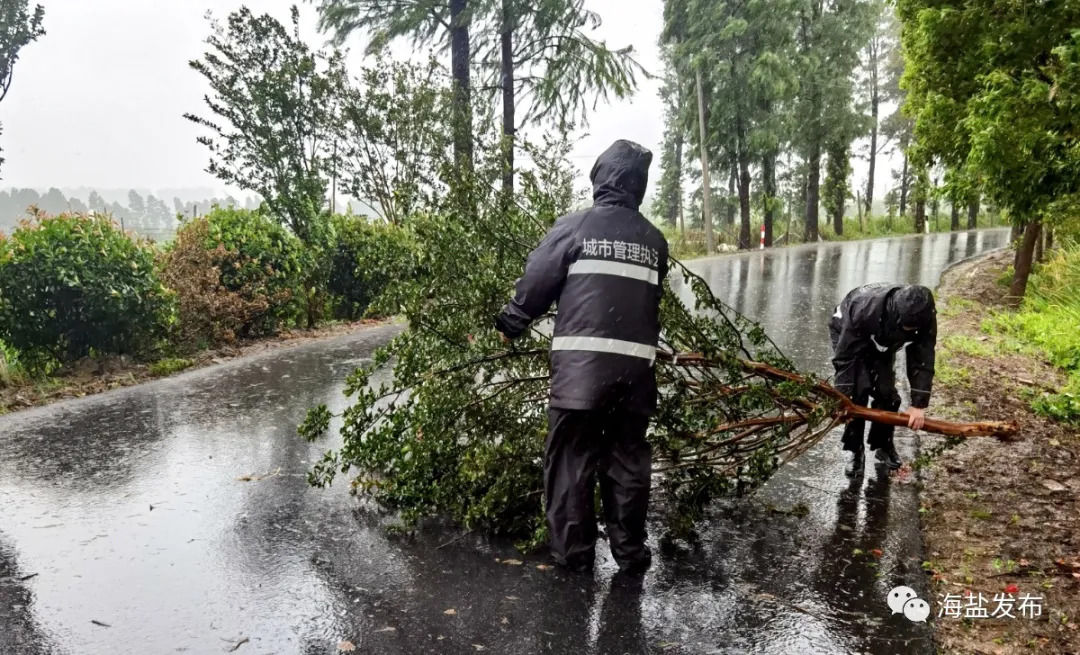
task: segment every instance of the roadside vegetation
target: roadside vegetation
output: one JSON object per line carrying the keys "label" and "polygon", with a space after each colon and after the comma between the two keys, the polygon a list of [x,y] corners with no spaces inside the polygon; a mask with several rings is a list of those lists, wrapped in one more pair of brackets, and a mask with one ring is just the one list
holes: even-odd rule
{"label": "roadside vegetation", "polygon": [[1054,393],[1045,392],[1037,393],[1031,401],[1034,410],[1041,415],[1080,427],[1080,245],[1072,242],[1050,253],[1046,263],[1037,265],[1031,277],[1031,287],[1018,311],[997,313],[988,318],[981,327],[988,333],[1010,337],[1003,346],[1036,353],[1064,373],[1068,381]]}
{"label": "roadside vegetation", "polygon": [[1013,257],[1007,250],[962,265],[945,274],[939,293],[939,345],[933,414],[955,420],[984,419],[1011,420],[1021,427],[1016,439],[1008,442],[984,439],[951,441],[924,435],[920,443],[923,484],[921,513],[928,558],[922,565],[932,579],[935,608],[943,607],[945,595],[983,594],[990,612],[995,610],[994,597],[1038,596],[1043,613],[1036,617],[962,619],[941,616],[934,621],[936,641],[941,652],[1006,654],[1034,652],[1069,653],[1080,637],[1080,475],[1080,416],[1077,412],[1078,294],[1080,251],[1068,235],[1060,246],[1044,252],[1044,261],[1035,265],[1025,301],[1016,309],[1007,302]]}
{"label": "roadside vegetation", "polygon": [[69,213],[51,217],[37,212],[7,237],[0,233],[0,389],[4,400],[0,412],[23,406],[63,388],[67,379],[86,374],[99,376],[135,365],[154,378],[193,367],[199,354],[210,348],[231,348],[254,339],[279,337],[284,331],[370,317],[368,310],[392,278],[409,275],[416,262],[411,239],[405,228],[349,215],[323,216],[327,238],[334,248],[310,248],[263,211],[215,207],[209,214],[183,223],[174,240],[160,246],[121,229],[117,223],[103,215]]}

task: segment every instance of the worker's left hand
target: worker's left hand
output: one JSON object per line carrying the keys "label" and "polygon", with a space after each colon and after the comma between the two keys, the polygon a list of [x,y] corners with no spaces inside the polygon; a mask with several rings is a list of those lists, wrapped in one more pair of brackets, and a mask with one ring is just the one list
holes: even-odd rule
{"label": "worker's left hand", "polygon": [[924,409],[912,407],[909,407],[907,412],[908,416],[908,427],[917,431],[922,429],[925,423],[925,413]]}
{"label": "worker's left hand", "polygon": [[503,342],[501,343],[507,344],[511,343],[511,339],[505,335],[505,334],[500,331],[498,333],[501,341]]}

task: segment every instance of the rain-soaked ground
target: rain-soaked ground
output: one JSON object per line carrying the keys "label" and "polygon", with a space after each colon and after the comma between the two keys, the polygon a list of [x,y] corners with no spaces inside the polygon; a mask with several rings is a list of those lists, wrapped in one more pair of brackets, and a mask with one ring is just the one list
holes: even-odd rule
{"label": "rain-soaked ground", "polygon": [[[647,653],[931,653],[928,627],[891,614],[884,600],[891,587],[906,583],[926,597],[915,486],[895,483],[869,465],[865,481],[848,484],[837,442],[832,438],[777,474],[753,501],[720,508],[697,548],[659,555],[640,587],[613,577],[614,566],[603,546],[601,564],[591,578],[535,568],[544,557],[526,558],[522,567],[496,563],[495,558],[518,557],[510,545],[432,528],[413,540],[391,536],[376,517],[347,495],[344,480],[329,490],[309,489],[303,474],[329,443],[309,445],[294,435],[305,408],[324,401],[340,412],[342,379],[398,328],[380,327],[345,337],[266,354],[148,384],[0,418],[0,654],[334,653],[346,639],[360,651],[382,653]],[[822,244],[703,260],[694,264],[722,298],[763,324],[782,348],[807,370],[828,372],[827,318],[845,291],[864,282],[895,280],[933,286],[948,263],[1006,244],[1007,229],[839,244]],[[801,502],[810,509],[802,518],[768,511]],[[902,456],[914,456],[915,440],[903,430],[898,439]],[[880,548],[881,558],[853,555]]]}

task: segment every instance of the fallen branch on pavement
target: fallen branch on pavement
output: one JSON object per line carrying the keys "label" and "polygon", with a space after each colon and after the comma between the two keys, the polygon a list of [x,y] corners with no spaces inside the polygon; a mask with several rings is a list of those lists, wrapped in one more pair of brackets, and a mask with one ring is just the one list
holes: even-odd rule
{"label": "fallen branch on pavement", "polygon": [[[772,380],[804,383],[810,385],[814,392],[825,396],[839,405],[834,415],[843,422],[859,419],[901,427],[908,426],[909,416],[905,413],[868,408],[854,403],[835,388],[823,381],[812,381],[801,375],[766,364],[747,360],[738,360],[740,365],[749,372]],[[927,418],[922,429],[927,432],[956,437],[994,437],[1005,440],[1016,436],[1018,428],[1015,423],[992,421],[959,423]],[[674,353],[662,351],[657,354],[658,360],[674,365],[706,367],[720,364],[698,353]],[[764,421],[768,423],[799,422],[791,417],[785,416],[768,419],[755,419],[749,423]],[[720,392],[726,395],[736,394],[749,389],[744,386],[737,388],[726,388]],[[716,427],[715,432],[726,431],[741,425],[735,424]]]}

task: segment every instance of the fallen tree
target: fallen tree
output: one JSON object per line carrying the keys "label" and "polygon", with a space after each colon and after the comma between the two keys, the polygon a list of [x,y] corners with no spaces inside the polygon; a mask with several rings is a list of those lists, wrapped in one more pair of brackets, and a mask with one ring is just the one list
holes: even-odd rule
{"label": "fallen tree", "polygon": [[[570,175],[555,154],[532,153],[538,164],[534,173],[522,175],[524,206],[505,212],[492,197],[478,214],[458,215],[453,210],[416,218],[411,225],[421,246],[419,276],[397,282],[383,300],[408,317],[409,327],[377,353],[371,365],[350,375],[345,392],[355,400],[341,418],[342,447],[325,455],[308,476],[313,485],[327,486],[338,473],[358,472],[351,487],[411,522],[426,516],[446,516],[469,528],[521,537],[525,543],[540,543],[546,536],[542,510],[542,453],[546,427],[549,338],[542,321],[507,349],[491,327],[492,317],[509,295],[512,281],[521,273],[525,257],[557,215],[571,205]],[[689,532],[711,499],[746,493],[766,481],[779,467],[812,447],[833,429],[854,417],[907,425],[905,416],[857,407],[824,381],[799,373],[759,326],[716,299],[702,279],[674,261],[661,301],[661,353],[656,362],[661,399],[649,433],[669,527],[675,537]],[[929,420],[927,429],[960,436],[1009,435],[1013,427],[1000,424],[955,424]],[[334,417],[322,406],[312,410],[299,432],[310,439],[326,432]],[[689,308],[672,289],[677,278],[695,300]],[[392,365],[393,381],[376,383]]]}

